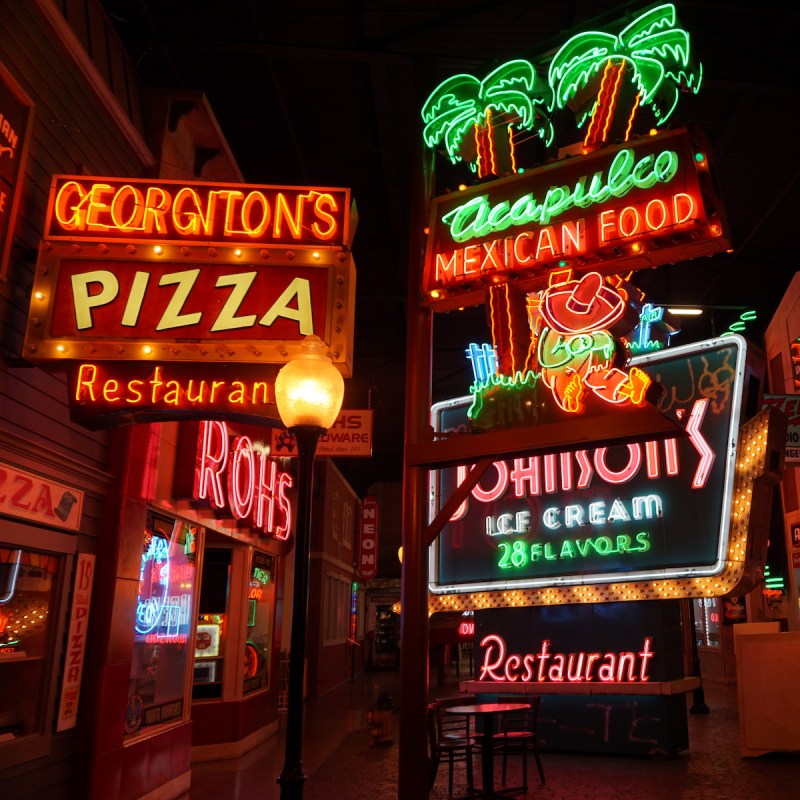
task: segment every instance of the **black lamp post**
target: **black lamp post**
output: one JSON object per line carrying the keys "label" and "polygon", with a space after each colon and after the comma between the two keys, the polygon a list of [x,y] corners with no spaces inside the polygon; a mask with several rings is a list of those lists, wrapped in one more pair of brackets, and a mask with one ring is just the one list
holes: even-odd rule
{"label": "black lamp post", "polygon": [[281,420],[294,435],[298,448],[298,496],[295,535],[295,557],[285,758],[283,769],[278,779],[281,800],[302,800],[305,777],[302,761],[303,693],[309,571],[309,560],[314,462],[319,437],[331,427],[341,407],[344,389],[343,379],[325,352],[325,344],[319,337],[311,335],[302,342],[302,352],[287,363],[278,374],[275,385],[276,401]]}

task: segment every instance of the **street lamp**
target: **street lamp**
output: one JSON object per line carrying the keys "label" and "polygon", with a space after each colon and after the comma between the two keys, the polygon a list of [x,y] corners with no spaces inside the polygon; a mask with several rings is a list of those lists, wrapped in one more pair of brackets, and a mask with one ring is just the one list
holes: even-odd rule
{"label": "street lamp", "polygon": [[295,541],[295,561],[291,631],[285,762],[279,779],[281,800],[302,800],[305,779],[302,763],[303,690],[309,571],[309,559],[314,461],[318,440],[333,424],[342,404],[344,389],[342,376],[326,354],[326,344],[318,337],[310,334],[301,344],[302,351],[281,368],[275,382],[275,395],[279,414],[283,423],[294,436],[298,446],[298,493]]}

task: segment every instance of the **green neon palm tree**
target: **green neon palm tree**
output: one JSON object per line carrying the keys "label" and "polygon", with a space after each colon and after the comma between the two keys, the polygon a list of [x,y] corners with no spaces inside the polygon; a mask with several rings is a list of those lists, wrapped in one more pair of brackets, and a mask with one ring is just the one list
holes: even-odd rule
{"label": "green neon palm tree", "polygon": [[576,112],[578,128],[582,128],[589,120],[584,146],[590,148],[618,139],[626,141],[629,137],[634,116],[639,105],[652,110],[657,125],[663,125],[675,110],[682,86],[697,94],[702,78],[702,66],[690,66],[690,37],[686,31],[676,26],[675,5],[666,4],[642,13],[616,36],[602,32],[583,32],[569,39],[554,56],[549,66],[549,80],[554,92],[554,107],[559,108],[570,107]]}
{"label": "green neon palm tree", "polygon": [[551,101],[550,88],[538,78],[532,64],[524,60],[513,60],[495,69],[482,81],[469,74],[454,75],[438,86],[423,105],[422,114],[425,125],[423,133],[425,144],[432,148],[442,143],[453,164],[463,159],[481,177],[515,171],[514,131],[533,130],[549,145],[554,137],[553,125],[545,112]]}

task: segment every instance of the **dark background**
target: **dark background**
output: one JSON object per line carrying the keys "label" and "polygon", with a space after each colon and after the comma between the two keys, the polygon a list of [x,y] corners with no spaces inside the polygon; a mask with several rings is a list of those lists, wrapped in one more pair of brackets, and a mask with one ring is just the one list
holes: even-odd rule
{"label": "dark background", "polygon": [[[557,0],[317,0],[281,3],[256,0],[102,0],[147,86],[205,91],[248,183],[351,187],[361,216],[353,247],[358,278],[353,379],[347,381],[346,407],[375,409],[374,458],[341,460],[337,463],[361,495],[373,482],[401,479],[402,459],[411,184],[420,150],[420,108],[428,93],[442,80],[460,71],[484,77],[493,67],[519,56],[534,59],[559,46],[576,30],[598,28],[644,10],[648,4]],[[679,24],[691,33],[694,56],[704,64],[704,85],[698,95],[683,95],[670,124],[698,121],[716,153],[716,177],[729,220],[734,252],[639,272],[634,280],[657,303],[702,304],[711,307],[675,341],[680,344],[724,331],[747,308],[759,313],[746,332],[756,343],[797,267],[795,254],[800,164],[798,149],[800,82],[795,51],[800,12],[789,3],[717,2],[678,2]],[[436,316],[433,382],[434,401],[465,394],[471,377],[464,353],[468,341],[487,339],[483,306]],[[438,191],[473,179],[465,168],[451,169],[440,160]]]}

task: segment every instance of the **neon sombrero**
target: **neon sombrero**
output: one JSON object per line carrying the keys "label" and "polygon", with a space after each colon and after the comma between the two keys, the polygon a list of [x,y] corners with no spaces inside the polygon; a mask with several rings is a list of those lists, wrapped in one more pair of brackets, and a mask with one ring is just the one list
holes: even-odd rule
{"label": "neon sombrero", "polygon": [[553,285],[544,292],[540,308],[540,312],[549,326],[554,330],[565,333],[580,333],[606,329],[623,315],[625,304],[623,298],[610,286],[604,280],[599,273],[591,272],[586,274],[579,280]]}

